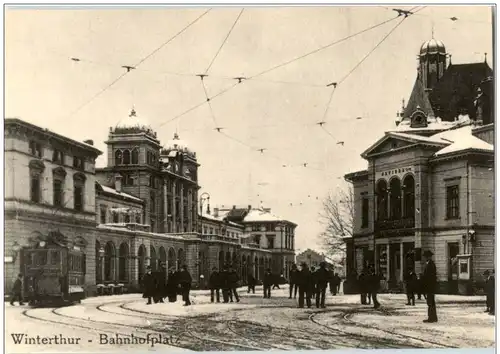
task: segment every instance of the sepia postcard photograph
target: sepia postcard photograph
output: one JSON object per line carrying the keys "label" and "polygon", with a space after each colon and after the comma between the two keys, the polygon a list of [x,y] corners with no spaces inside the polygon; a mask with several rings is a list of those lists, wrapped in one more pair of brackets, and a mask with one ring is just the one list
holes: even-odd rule
{"label": "sepia postcard photograph", "polygon": [[213,351],[439,349],[495,352],[495,116],[496,4],[273,4],[76,4],[4,4],[4,281],[4,352],[9,353],[93,353]]}

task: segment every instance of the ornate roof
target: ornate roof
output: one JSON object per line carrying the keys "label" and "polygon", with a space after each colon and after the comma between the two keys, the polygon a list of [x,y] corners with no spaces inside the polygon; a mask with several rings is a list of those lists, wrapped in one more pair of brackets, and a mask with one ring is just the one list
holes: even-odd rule
{"label": "ornate roof", "polygon": [[127,118],[122,119],[116,126],[112,133],[123,134],[129,134],[146,133],[155,137],[156,137],[156,134],[151,127],[147,119],[142,116],[138,117],[136,110],[132,108]]}
{"label": "ornate roof", "polygon": [[420,56],[423,56],[431,54],[441,54],[445,55],[446,53],[446,49],[444,44],[440,41],[433,38],[423,43],[420,49]]}
{"label": "ornate roof", "polygon": [[175,132],[173,139],[170,140],[166,142],[163,149],[162,148],[162,153],[175,151],[185,153],[187,153],[194,156],[194,152],[191,151],[188,147],[188,145],[186,141],[180,139],[178,134],[176,133]]}

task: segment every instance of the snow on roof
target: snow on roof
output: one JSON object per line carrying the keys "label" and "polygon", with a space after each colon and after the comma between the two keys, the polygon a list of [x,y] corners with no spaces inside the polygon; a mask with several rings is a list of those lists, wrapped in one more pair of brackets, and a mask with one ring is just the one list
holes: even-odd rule
{"label": "snow on roof", "polygon": [[433,121],[428,122],[427,127],[411,128],[410,125],[411,124],[410,120],[404,119],[395,129],[390,131],[397,132],[409,132],[413,131],[440,130],[447,130],[458,124],[454,121],[443,121],[439,120]]}
{"label": "snow on roof", "polygon": [[451,144],[435,153],[435,156],[438,156],[470,149],[489,151],[494,152],[494,146],[474,136],[470,135],[465,135]]}
{"label": "snow on roof", "polygon": [[427,137],[418,135],[405,133],[395,132],[388,133],[392,136],[400,137],[402,138],[411,139],[423,142],[434,143],[446,143],[443,141],[437,140],[431,137]]}
{"label": "snow on roof", "polygon": [[104,192],[111,194],[117,195],[130,199],[140,202],[142,202],[142,200],[136,197],[126,193],[116,191],[115,189],[101,184],[100,185]]}
{"label": "snow on roof", "polygon": [[[201,216],[207,219],[218,222],[224,222],[225,215],[220,215],[216,217],[216,216],[209,214],[203,213],[205,214],[200,215],[199,213],[199,216]],[[239,227],[243,227],[243,225],[233,222],[229,221],[227,223],[230,225]]]}
{"label": "snow on roof", "polygon": [[257,209],[254,209],[250,211],[244,219],[245,222],[267,222],[278,221],[282,221],[282,219],[275,215],[265,211]]}

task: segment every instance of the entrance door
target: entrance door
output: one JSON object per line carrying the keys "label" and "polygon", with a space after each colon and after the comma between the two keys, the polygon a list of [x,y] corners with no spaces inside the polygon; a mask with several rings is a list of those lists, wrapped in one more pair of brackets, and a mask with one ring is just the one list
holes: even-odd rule
{"label": "entrance door", "polygon": [[456,256],[459,254],[459,245],[458,241],[453,243],[448,243],[448,294],[458,294],[458,271],[459,273],[458,265],[458,261]]}

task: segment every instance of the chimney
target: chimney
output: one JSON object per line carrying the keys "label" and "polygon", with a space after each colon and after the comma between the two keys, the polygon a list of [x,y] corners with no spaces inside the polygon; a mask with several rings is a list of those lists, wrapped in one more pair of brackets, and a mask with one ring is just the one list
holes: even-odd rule
{"label": "chimney", "polygon": [[218,217],[219,213],[219,208],[213,208],[213,211],[214,217]]}
{"label": "chimney", "polygon": [[89,145],[92,145],[93,147],[94,143],[93,140],[89,139],[88,140],[84,140],[84,144],[85,143]]}
{"label": "chimney", "polygon": [[122,176],[120,174],[116,174],[115,177],[115,190],[119,193],[121,193],[122,181]]}

